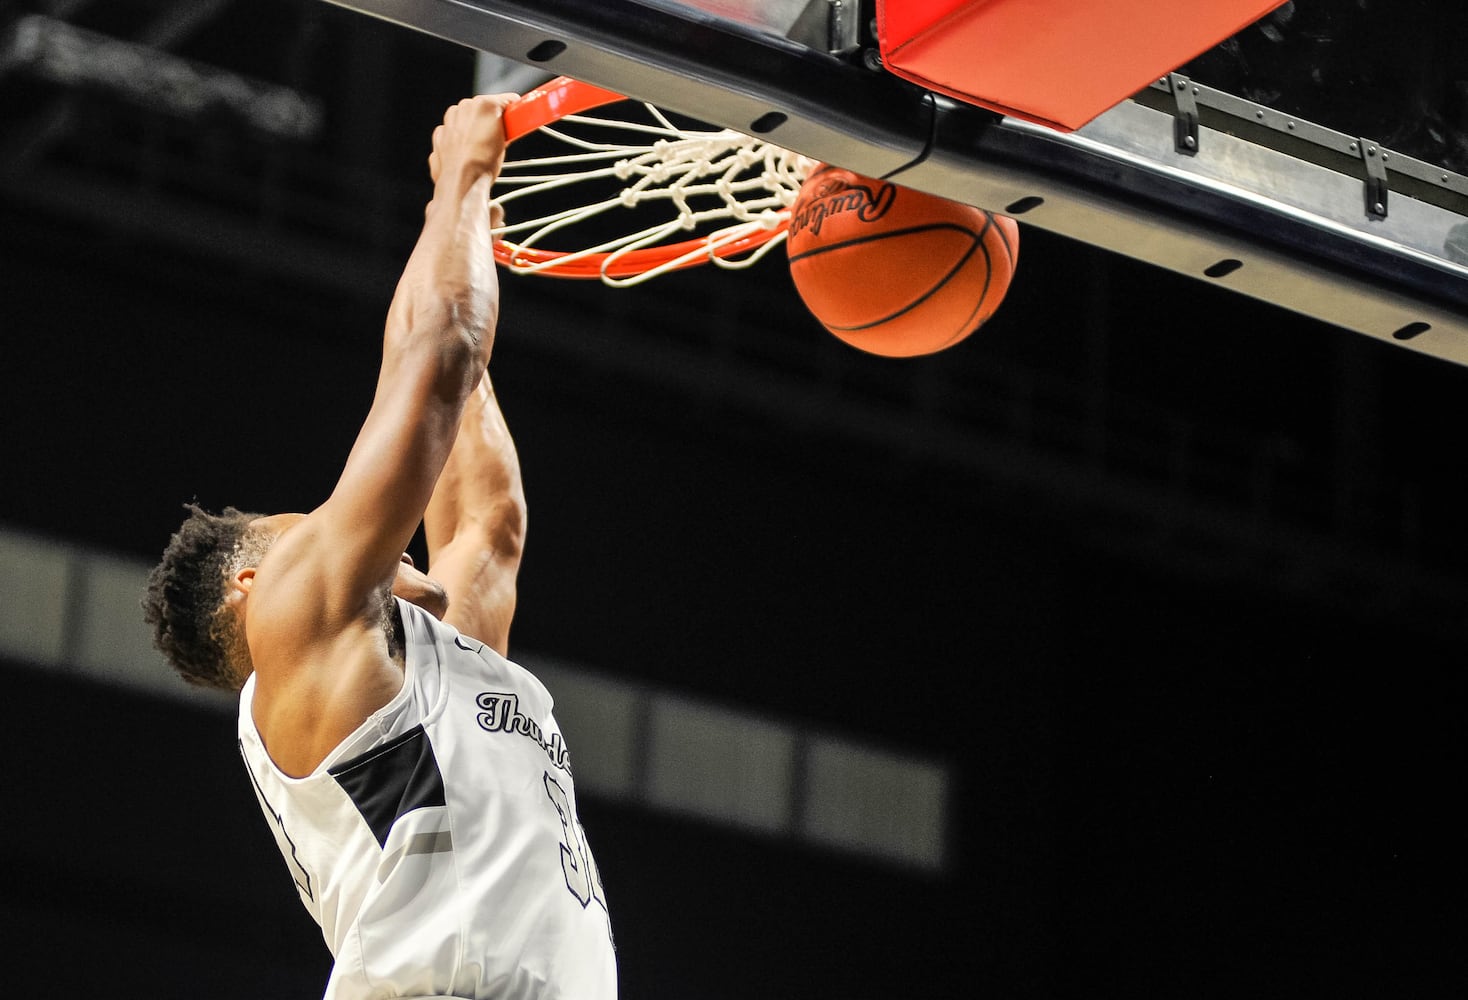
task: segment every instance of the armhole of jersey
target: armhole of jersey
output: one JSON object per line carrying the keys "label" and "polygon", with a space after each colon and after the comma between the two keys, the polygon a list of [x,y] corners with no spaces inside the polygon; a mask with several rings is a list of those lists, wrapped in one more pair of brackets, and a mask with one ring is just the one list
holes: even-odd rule
{"label": "armhole of jersey", "polygon": [[[399,697],[416,696],[415,690],[422,687],[427,678],[420,678],[420,672],[433,666],[422,659],[431,657],[435,664],[442,660],[442,652],[440,647],[458,633],[453,627],[435,619],[427,612],[398,597],[393,597],[399,608],[399,619],[403,624],[404,664],[404,685]],[[426,705],[419,721],[424,726],[431,724],[444,709],[448,693],[446,680],[439,671],[431,703]],[[380,713],[386,715],[398,702],[396,697]]]}
{"label": "armhole of jersey", "polygon": [[[327,774],[334,767],[370,751],[372,746],[358,748],[371,732],[383,733],[388,727],[383,724],[402,710],[406,702],[413,698],[418,666],[410,653],[411,645],[415,640],[422,641],[420,623],[413,619],[408,604],[395,597],[401,608],[399,615],[404,631],[404,674],[402,687],[387,703],[367,716],[352,732],[341,740],[308,775],[298,777],[287,774],[274,762],[254,722],[252,712],[255,676],[251,674],[241,691],[239,727],[241,741],[247,733],[258,748],[265,763],[279,780],[288,783],[304,782],[314,777]],[[425,721],[436,709],[425,713]]]}

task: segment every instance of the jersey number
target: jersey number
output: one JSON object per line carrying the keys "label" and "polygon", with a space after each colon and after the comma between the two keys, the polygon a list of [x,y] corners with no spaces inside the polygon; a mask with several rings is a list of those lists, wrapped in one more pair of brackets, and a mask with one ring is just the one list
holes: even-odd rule
{"label": "jersey number", "polygon": [[544,776],[544,785],[551,802],[557,811],[563,828],[563,836],[560,846],[561,862],[567,888],[584,909],[594,899],[605,911],[607,907],[599,875],[579,823],[564,790],[547,771]]}

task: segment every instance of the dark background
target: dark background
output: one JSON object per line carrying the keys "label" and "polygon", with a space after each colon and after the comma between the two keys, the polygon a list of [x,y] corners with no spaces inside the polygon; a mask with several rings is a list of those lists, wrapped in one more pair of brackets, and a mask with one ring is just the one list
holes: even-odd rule
{"label": "dark background", "polygon": [[[828,336],[802,308],[779,259],[742,275],[680,274],[634,290],[508,277],[493,373],[521,452],[532,520],[513,645],[614,675],[946,761],[955,776],[947,869],[925,875],[589,797],[583,808],[611,900],[626,997],[1443,995],[1464,982],[1460,780],[1468,573],[1461,449],[1463,370],[1025,229],[1017,279],[995,320],[956,349],[903,363],[861,356]],[[314,140],[273,139],[218,108],[187,117],[100,86],[67,87],[16,68],[0,76],[0,337],[4,337],[0,520],[11,527],[154,560],[188,500],[267,511],[308,509],[328,493],[371,397],[383,313],[428,192],[422,165],[432,124],[471,86],[473,58],[462,50],[306,0],[219,4],[191,26],[169,3],[0,4],[0,29],[34,10],[313,95],[325,116]],[[307,998],[318,993],[330,960],[279,867],[236,759],[230,717],[31,671],[10,671],[5,733],[7,986],[72,995]],[[1302,3],[1198,62],[1196,77],[1461,170],[1464,81],[1447,4]]]}

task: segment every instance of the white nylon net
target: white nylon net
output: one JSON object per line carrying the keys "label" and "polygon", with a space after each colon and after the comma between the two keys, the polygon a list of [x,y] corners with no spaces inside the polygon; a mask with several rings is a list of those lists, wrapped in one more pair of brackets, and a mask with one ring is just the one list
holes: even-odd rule
{"label": "white nylon net", "polygon": [[[615,287],[635,284],[694,262],[711,262],[723,268],[748,268],[783,241],[790,207],[813,160],[733,130],[708,131],[679,127],[652,105],[630,102],[616,109],[641,108],[649,120],[581,115],[568,116],[513,144],[495,190],[507,223],[495,233],[511,252],[508,266],[513,273],[576,272]],[[675,243],[679,251],[669,259],[643,267],[653,248]],[[514,158],[526,145],[533,148],[525,158]],[[541,260],[542,252],[558,256]]]}

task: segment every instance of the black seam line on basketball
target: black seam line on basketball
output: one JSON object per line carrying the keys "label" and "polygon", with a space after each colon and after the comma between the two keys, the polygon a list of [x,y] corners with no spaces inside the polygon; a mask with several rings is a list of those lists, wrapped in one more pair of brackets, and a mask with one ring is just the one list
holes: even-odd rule
{"label": "black seam line on basketball", "polygon": [[[963,268],[974,253],[975,249],[981,249],[988,258],[987,248],[983,247],[982,243],[975,241],[958,261],[951,267],[949,271],[933,284],[920,296],[900,309],[886,316],[855,326],[845,326],[826,324],[832,331],[857,332],[879,326],[891,321],[918,307],[947,285],[956,273]],[[984,287],[974,308],[969,315],[970,321],[977,312],[987,294],[991,275],[986,272]],[[966,321],[962,328],[965,333],[970,332]],[[962,231],[971,235],[971,231],[957,227]]]}
{"label": "black seam line on basketball", "polygon": [[[984,254],[986,264],[983,288],[967,318],[949,339],[934,349],[932,353],[943,350],[962,340],[980,325],[974,319],[983,307],[992,281],[992,257],[986,243],[979,239],[970,250],[939,283],[933,286],[924,296],[902,310],[883,320],[857,327],[834,327],[830,329],[854,332],[887,322],[915,307],[942,288],[958,269],[963,267],[976,248]],[[985,232],[993,223],[993,217],[987,213]]]}
{"label": "black seam line on basketball", "polygon": [[[1008,265],[1013,269],[1015,261],[1015,255],[1008,236],[1003,227],[999,225],[997,217],[985,209],[986,222],[984,228],[980,233],[980,240],[987,245],[983,238],[990,229],[994,230],[1005,250]],[[992,259],[990,263],[992,268]]]}
{"label": "black seam line on basketball", "polygon": [[951,338],[936,349],[940,351],[946,349],[969,335],[979,325],[975,318],[984,305],[992,279],[992,258],[986,243],[981,241],[978,246],[985,256],[986,264],[984,286],[978,299],[968,318]]}
{"label": "black seam line on basketball", "polygon": [[972,230],[950,223],[933,224],[890,231],[850,240],[807,251],[789,258],[790,264],[821,253],[892,236],[951,229],[967,234],[973,241],[968,251],[940,281],[912,303],[886,317],[858,326],[840,326],[827,324],[832,331],[858,332],[886,323],[918,306],[934,294],[968,261],[976,247],[984,254],[986,265],[983,287],[967,319],[950,339],[934,350],[943,350],[963,339],[977,327],[973,319],[983,307],[992,282],[992,257],[984,237],[990,228],[994,228],[1006,252],[1006,256],[1012,268],[1014,258],[1007,236],[992,213],[984,210],[985,224],[976,236]]}
{"label": "black seam line on basketball", "polygon": [[1015,255],[1008,236],[1003,227],[998,225],[992,214],[989,214],[989,225],[992,225],[998,235],[1005,250],[1007,259],[1012,270],[1015,260]]}
{"label": "black seam line on basketball", "polygon": [[894,237],[946,230],[959,232],[977,242],[978,238],[973,230],[953,223],[927,223],[917,226],[890,230],[829,244],[789,256],[788,261],[793,264],[807,258],[866,243]]}

